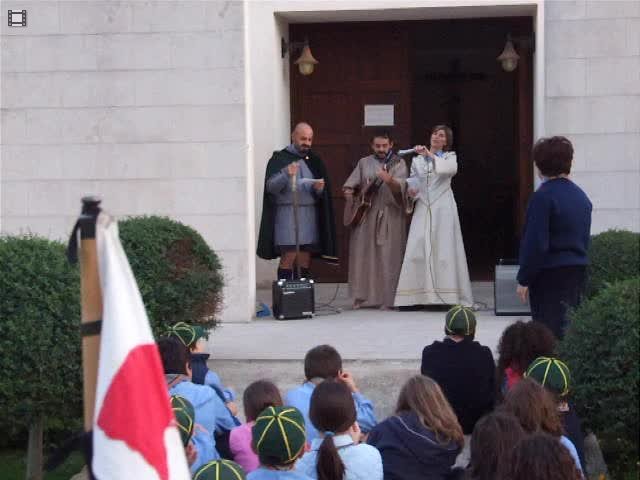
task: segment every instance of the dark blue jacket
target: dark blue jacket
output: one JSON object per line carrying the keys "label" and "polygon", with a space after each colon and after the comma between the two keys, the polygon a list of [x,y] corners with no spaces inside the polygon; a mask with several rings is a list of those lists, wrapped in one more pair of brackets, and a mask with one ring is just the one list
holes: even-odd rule
{"label": "dark blue jacket", "polygon": [[524,286],[530,285],[541,270],[555,267],[587,265],[588,261],[587,254],[590,242],[590,235],[592,204],[582,189],[567,178],[558,178],[545,181],[533,195],[528,205],[526,221],[520,247],[518,282]]}
{"label": "dark blue jacket", "polygon": [[453,474],[451,469],[461,448],[455,443],[442,444],[436,440],[434,433],[426,428],[421,422],[416,414],[412,412],[407,412],[390,417],[375,427],[369,434],[368,443],[378,449],[381,453],[385,480],[449,480]]}

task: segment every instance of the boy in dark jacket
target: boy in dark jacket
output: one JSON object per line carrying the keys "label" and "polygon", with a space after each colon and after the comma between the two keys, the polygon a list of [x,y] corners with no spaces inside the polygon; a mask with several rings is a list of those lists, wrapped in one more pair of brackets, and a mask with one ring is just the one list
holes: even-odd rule
{"label": "boy in dark jacket", "polygon": [[436,341],[424,348],[422,355],[421,373],[432,378],[439,384],[457,416],[465,435],[470,435],[477,421],[484,415],[492,411],[494,405],[495,389],[495,366],[491,350],[474,340],[477,322],[473,311],[469,308],[458,305],[447,312],[445,322],[446,338],[442,341]]}

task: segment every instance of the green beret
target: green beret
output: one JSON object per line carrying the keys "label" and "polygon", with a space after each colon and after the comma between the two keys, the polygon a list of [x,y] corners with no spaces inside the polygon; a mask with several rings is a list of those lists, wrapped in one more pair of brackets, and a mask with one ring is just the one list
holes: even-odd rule
{"label": "green beret", "polygon": [[187,348],[192,347],[200,338],[205,337],[205,330],[200,326],[194,325],[190,325],[184,322],[178,322],[169,328],[167,335],[178,338]]}
{"label": "green beret", "polygon": [[193,480],[246,480],[246,474],[240,465],[232,461],[223,459],[209,462],[199,468],[193,477]]}
{"label": "green beret", "polygon": [[287,407],[281,406],[275,407],[271,406],[263,410],[256,419],[252,431],[252,443],[262,463],[268,465],[286,465],[295,461],[305,446],[306,441],[305,424],[304,419],[299,410],[294,407]]}
{"label": "green beret", "polygon": [[186,447],[193,433],[195,414],[193,405],[185,398],[179,395],[173,395],[171,398],[171,405],[181,437],[183,445]]}
{"label": "green beret", "polygon": [[460,305],[456,305],[447,312],[445,320],[445,333],[448,335],[473,336],[475,335],[476,327],[476,319],[475,314],[471,308]]}
{"label": "green beret", "polygon": [[530,365],[526,371],[524,377],[530,377],[535,380],[548,390],[553,393],[561,397],[565,396],[569,393],[571,380],[570,375],[570,371],[567,365],[557,358],[543,357],[537,357]]}

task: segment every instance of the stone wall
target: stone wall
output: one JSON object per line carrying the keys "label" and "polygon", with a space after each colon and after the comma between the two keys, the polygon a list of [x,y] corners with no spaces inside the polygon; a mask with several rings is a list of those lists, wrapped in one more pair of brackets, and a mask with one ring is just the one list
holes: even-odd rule
{"label": "stone wall", "polygon": [[561,134],[571,139],[575,148],[574,180],[585,189],[594,204],[593,233],[610,228],[625,228],[640,232],[640,2],[634,0],[624,1],[555,1],[546,1],[546,135]]}
{"label": "stone wall", "polygon": [[[104,208],[115,215],[161,214],[171,216],[196,228],[223,259],[226,281],[224,321],[247,321],[254,308],[247,261],[249,236],[247,218],[250,211],[247,178],[247,146],[245,124],[243,3],[239,1],[4,1],[0,12],[2,64],[1,233],[31,232],[59,239],[67,238],[79,210],[81,196],[90,192],[102,196]],[[8,28],[6,14],[10,8],[29,11],[27,28]]]}

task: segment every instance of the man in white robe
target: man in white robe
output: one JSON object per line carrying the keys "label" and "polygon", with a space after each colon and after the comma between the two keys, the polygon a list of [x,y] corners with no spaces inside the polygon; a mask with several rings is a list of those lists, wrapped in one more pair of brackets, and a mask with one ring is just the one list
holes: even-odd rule
{"label": "man in white robe", "polygon": [[456,204],[451,186],[452,177],[457,173],[457,163],[455,151],[435,151],[432,144],[432,152],[423,147],[417,149],[424,153],[413,158],[410,177],[407,181],[408,192],[415,200],[415,211],[412,219],[400,276],[395,297],[394,306],[428,305],[434,304],[471,306],[473,301],[467,263]]}

